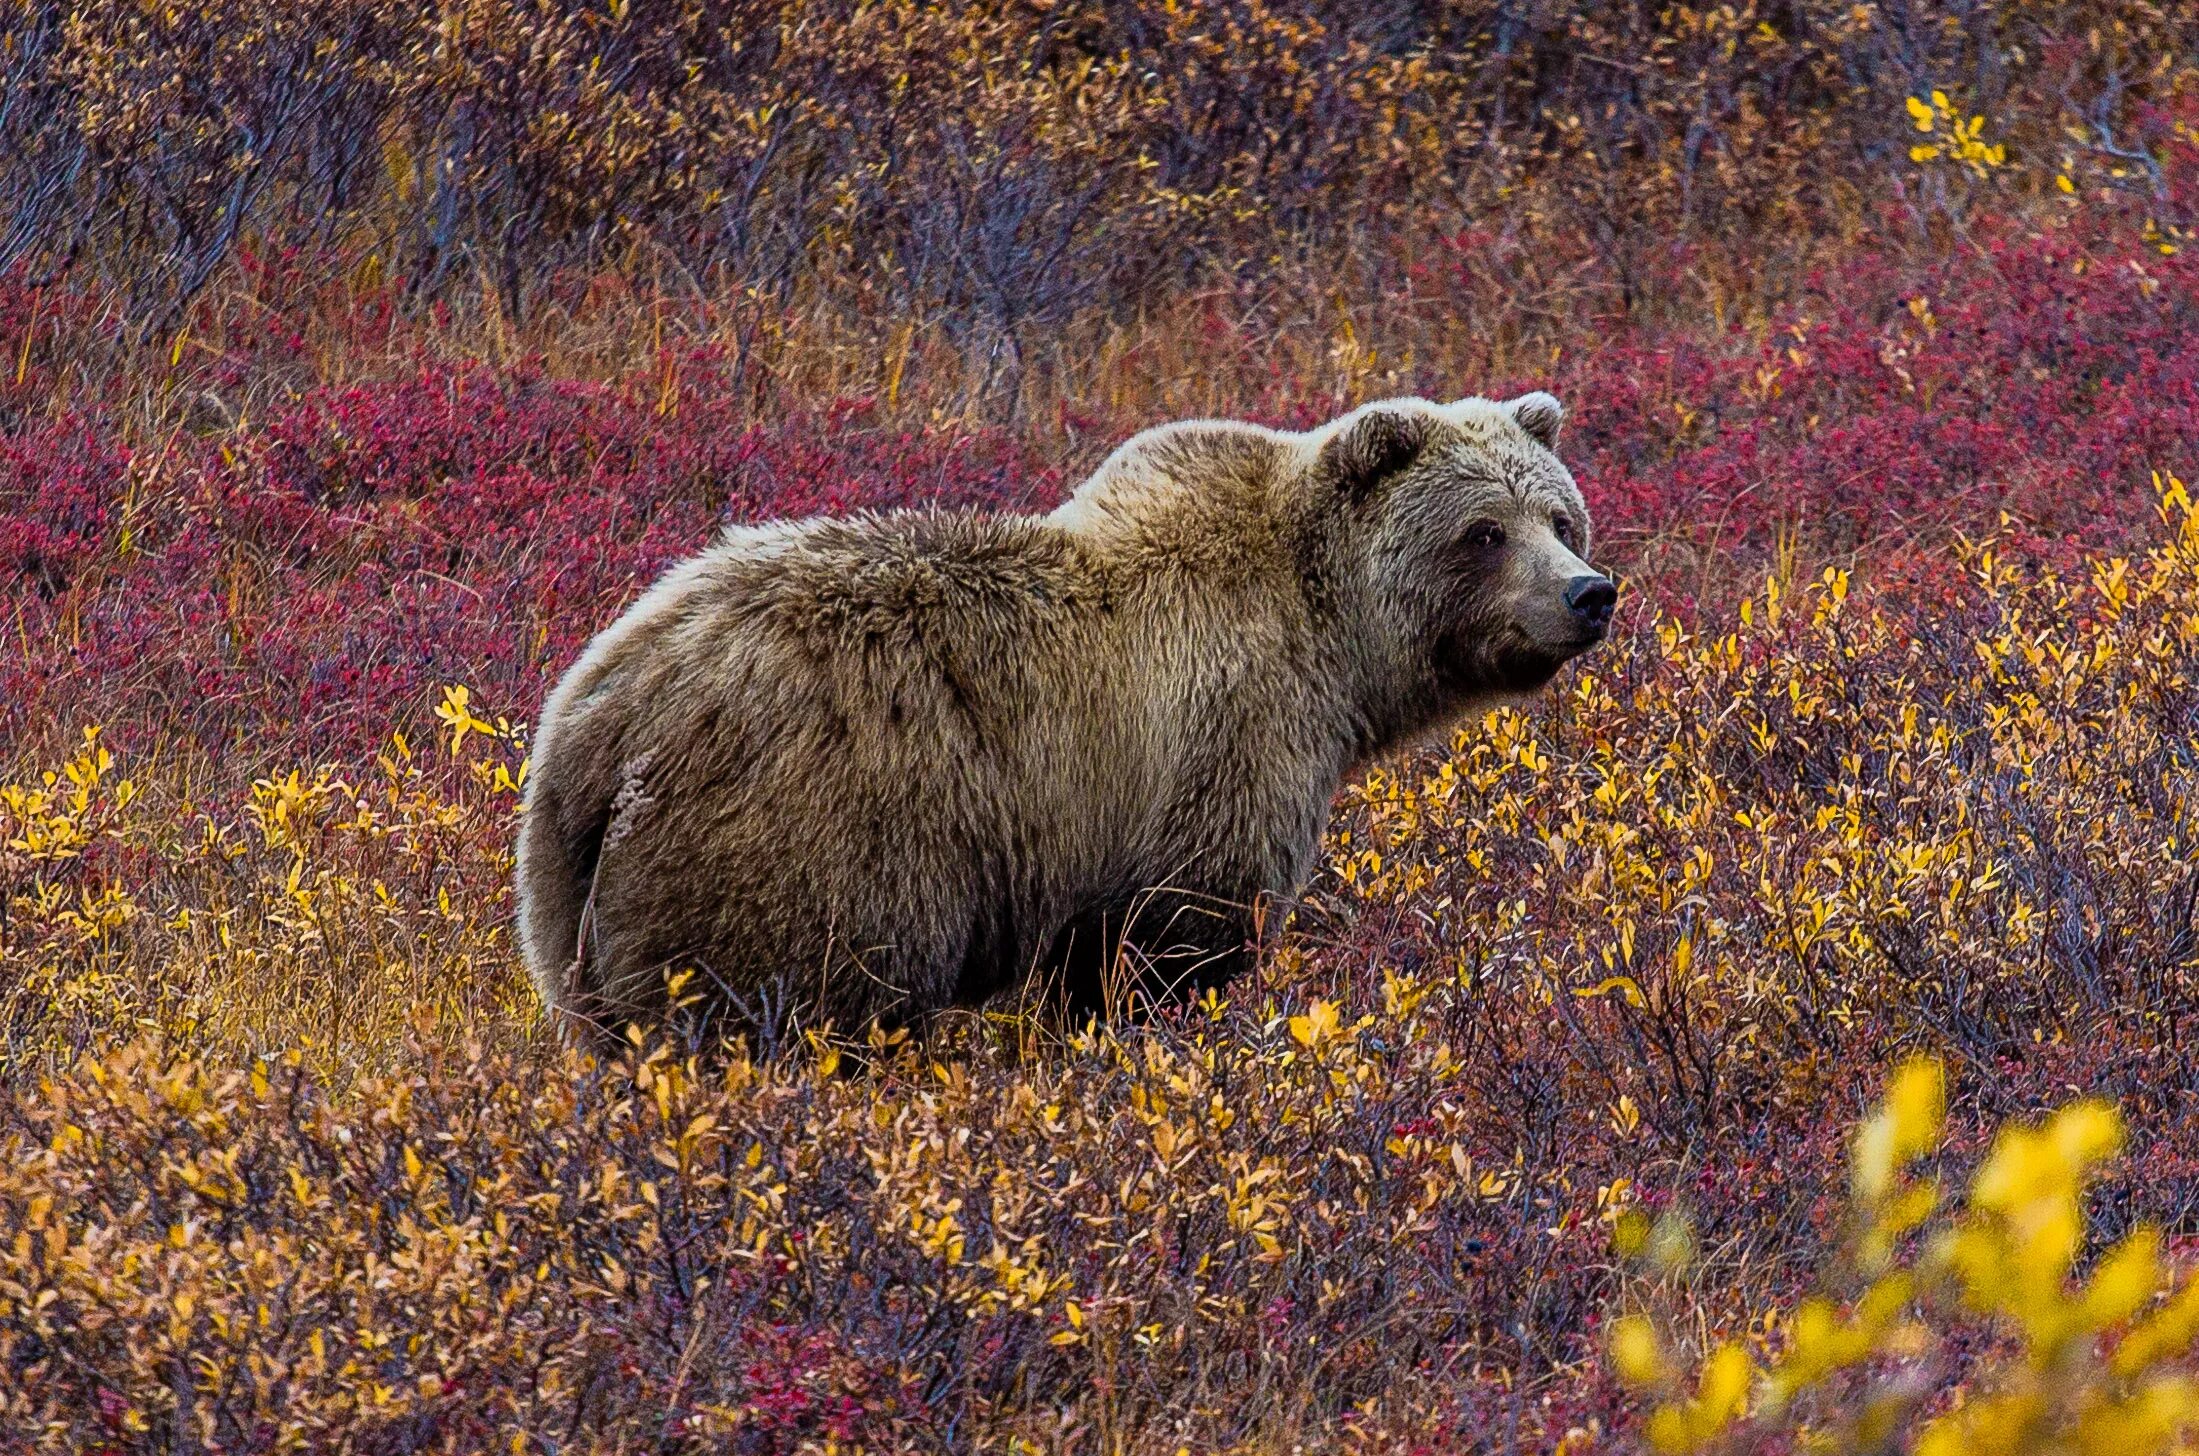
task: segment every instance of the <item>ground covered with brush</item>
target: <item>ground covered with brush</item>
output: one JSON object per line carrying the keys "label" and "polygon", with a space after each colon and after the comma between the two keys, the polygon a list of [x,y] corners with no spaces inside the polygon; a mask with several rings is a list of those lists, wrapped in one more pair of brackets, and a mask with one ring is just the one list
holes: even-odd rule
{"label": "ground covered with brush", "polygon": [[[2118,1109],[2080,1210],[2101,1242],[2139,1231],[2174,1265],[2199,1245],[2199,249],[2199,83],[2175,8],[2039,6],[1928,25],[1850,6],[1639,15],[1590,5],[1571,39],[1471,13],[1222,6],[750,10],[762,57],[678,6],[477,7],[439,32],[351,0],[258,24],[259,8],[26,7],[0,56],[29,110],[0,101],[13,225],[0,238],[0,1452],[1634,1450],[1643,1404],[1606,1362],[1616,1312],[1654,1305],[1675,1350],[1793,1354],[1792,1300],[1850,1234],[1851,1129],[1905,1055],[1944,1066],[1948,1175],[1978,1166],[1995,1125],[2087,1093]],[[825,1039],[718,1055],[639,1041],[616,1065],[583,1064],[554,1045],[512,947],[509,871],[530,719],[557,671],[659,571],[731,521],[896,506],[1044,509],[1135,429],[1200,412],[1299,426],[1377,396],[1551,389],[1623,603],[1613,638],[1534,701],[1346,787],[1313,886],[1226,997],[1102,1027],[1000,1009],[849,1057]],[[1684,1207],[1695,1256],[1645,1271],[1614,1253],[1614,1232]],[[1919,1401],[1961,1404],[1986,1344],[1944,1350]]]}

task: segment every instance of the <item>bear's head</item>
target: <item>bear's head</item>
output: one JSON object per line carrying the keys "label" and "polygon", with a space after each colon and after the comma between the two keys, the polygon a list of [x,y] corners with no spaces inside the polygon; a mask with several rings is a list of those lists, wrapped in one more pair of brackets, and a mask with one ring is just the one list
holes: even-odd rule
{"label": "bear's head", "polygon": [[1524,694],[1545,685],[1562,664],[1604,640],[1618,594],[1614,582],[1587,563],[1592,531],[1581,492],[1554,451],[1564,411],[1553,396],[1535,391],[1505,402],[1470,397],[1447,405],[1409,398],[1368,404],[1304,437],[1311,454],[1301,478],[1322,524],[1324,571],[1358,629],[1358,646],[1384,690],[1384,736],[1426,731],[1479,704]]}

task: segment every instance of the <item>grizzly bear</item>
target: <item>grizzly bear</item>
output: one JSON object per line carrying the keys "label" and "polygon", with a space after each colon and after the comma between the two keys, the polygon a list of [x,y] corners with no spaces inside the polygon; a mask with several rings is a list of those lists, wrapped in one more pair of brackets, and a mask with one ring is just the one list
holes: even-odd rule
{"label": "grizzly bear", "polygon": [[1607,634],[1617,588],[1587,563],[1591,530],[1581,494],[1555,452],[1562,407],[1540,391],[1507,401],[1383,400],[1302,434],[1219,420],[1167,424],[1126,441],[1052,514],[1024,516],[920,510],[741,527],[669,572],[596,638],[547,699],[536,734],[517,854],[520,937],[540,995],[563,1022],[603,1037],[662,1017],[676,972],[687,1003],[743,1029],[911,1023],[1039,981],[1084,1014],[1128,985],[1151,1000],[1219,985],[1244,964],[1261,903],[1295,894],[1310,873],[1333,794],[1355,767],[1493,702],[1530,692]]}

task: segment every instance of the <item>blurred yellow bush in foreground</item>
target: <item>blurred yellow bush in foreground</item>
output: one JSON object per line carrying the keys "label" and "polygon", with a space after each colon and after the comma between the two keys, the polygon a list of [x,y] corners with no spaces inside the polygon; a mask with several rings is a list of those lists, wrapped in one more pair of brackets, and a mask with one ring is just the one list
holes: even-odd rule
{"label": "blurred yellow bush in foreground", "polygon": [[[2072,1278],[2085,1235],[2084,1195],[2101,1165],[2123,1147],[2123,1123],[2115,1108],[2093,1098],[2073,1101],[2039,1123],[2003,1127],[1959,1208],[1943,1208],[1939,1183],[1915,1169],[1941,1151],[1946,1075],[1938,1060],[1918,1058],[1899,1067],[1880,1105],[1854,1138],[1849,1236],[1830,1287],[1765,1320],[1764,1351],[1738,1340],[1720,1343],[1691,1372],[1668,1351],[1668,1321],[1633,1312],[1614,1322],[1608,1356],[1622,1380],[1659,1398],[1644,1431],[1650,1446],[1663,1453],[1742,1450],[1791,1435],[1804,1449],[1851,1452],[1908,1449],[1925,1456],[2079,1452],[2102,1456],[2189,1450],[2199,1415],[2199,1381],[2175,1365],[2199,1331],[2199,1280],[2179,1280],[2161,1261],[2159,1230],[2140,1225],[2100,1256],[2085,1277]],[[1668,1276],[1686,1264],[1692,1243],[1683,1221],[1633,1210],[1617,1222],[1619,1251]],[[1964,1361],[1971,1362],[1951,1401],[1934,1402]]]}

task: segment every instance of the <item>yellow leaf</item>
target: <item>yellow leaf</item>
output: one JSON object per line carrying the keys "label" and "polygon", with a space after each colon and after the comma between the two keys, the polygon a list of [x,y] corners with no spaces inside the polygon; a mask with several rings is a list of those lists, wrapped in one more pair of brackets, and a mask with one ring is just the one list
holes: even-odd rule
{"label": "yellow leaf", "polygon": [[1637,1009],[1646,1007],[1646,999],[1639,985],[1633,978],[1623,975],[1613,975],[1589,988],[1576,988],[1573,993],[1579,999],[1600,998],[1616,992]]}
{"label": "yellow leaf", "polygon": [[1654,1330],[1649,1320],[1641,1315],[1627,1315],[1612,1323],[1610,1338],[1610,1352],[1613,1369],[1622,1379],[1639,1388],[1653,1386],[1662,1379],[1667,1367]]}
{"label": "yellow leaf", "polygon": [[1336,1004],[1316,998],[1310,1005],[1306,1014],[1290,1018],[1288,1025],[1291,1036],[1309,1049],[1316,1048],[1335,1036],[1339,1023],[1339,1013]]}
{"label": "yellow leaf", "polygon": [[1946,1110],[1945,1073],[1940,1063],[1930,1058],[1911,1058],[1898,1068],[1886,1095],[1886,1107],[1894,1122],[1896,1152],[1913,1156],[1935,1148]]}
{"label": "yellow leaf", "polygon": [[2094,1099],[2085,1099],[2058,1110],[2047,1126],[2058,1152],[2073,1165],[2084,1168],[2119,1151],[2123,1140],[2123,1128],[2119,1113],[2107,1103]]}
{"label": "yellow leaf", "polygon": [[1700,1382],[1697,1404],[1705,1423],[1712,1432],[1722,1429],[1740,1416],[1744,1409],[1753,1366],[1751,1359],[1741,1345],[1729,1342],[1719,1346],[1705,1365]]}
{"label": "yellow leaf", "polygon": [[2118,1345],[2113,1356],[2112,1367],[2117,1374],[2127,1377],[2138,1373],[2158,1359],[2179,1357],[2191,1344],[2195,1332],[2199,1332],[2199,1280],[2188,1281],[2162,1309],[2134,1327]]}
{"label": "yellow leaf", "polygon": [[1652,1222],[1647,1213],[1638,1208],[1632,1208],[1620,1215],[1613,1227],[1613,1243],[1615,1251],[1623,1258],[1633,1258],[1645,1250],[1652,1228]]}
{"label": "yellow leaf", "polygon": [[2143,1226],[2122,1241],[2101,1260],[2082,1298],[2082,1314],[2091,1328],[2100,1329],[2125,1321],[2149,1303],[2162,1283],[2158,1232]]}

